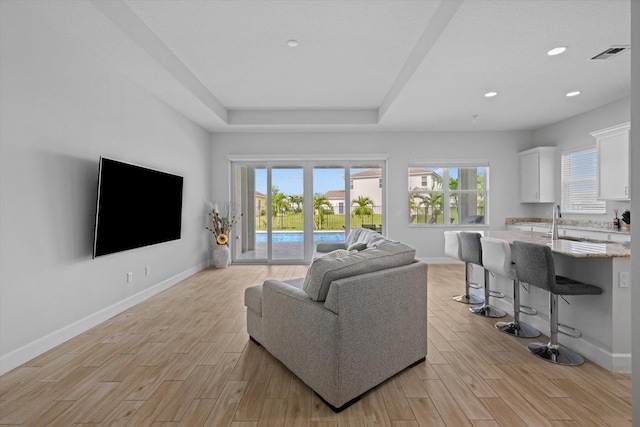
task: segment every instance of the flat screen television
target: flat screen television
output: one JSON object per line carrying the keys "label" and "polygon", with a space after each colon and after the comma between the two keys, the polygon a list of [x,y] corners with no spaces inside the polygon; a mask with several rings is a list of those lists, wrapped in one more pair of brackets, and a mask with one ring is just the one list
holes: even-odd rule
{"label": "flat screen television", "polygon": [[100,157],[97,205],[94,240],[93,257],[105,255],[174,240],[180,239],[181,233],[183,177],[176,175],[116,160]]}

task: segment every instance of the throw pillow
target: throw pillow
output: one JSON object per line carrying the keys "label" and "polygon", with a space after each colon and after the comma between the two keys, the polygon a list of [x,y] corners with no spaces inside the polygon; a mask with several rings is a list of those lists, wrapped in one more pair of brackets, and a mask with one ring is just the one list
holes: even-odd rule
{"label": "throw pillow", "polygon": [[367,248],[367,243],[361,242],[357,242],[355,243],[354,243],[347,248],[347,251],[353,251],[353,250],[357,251],[361,251]]}

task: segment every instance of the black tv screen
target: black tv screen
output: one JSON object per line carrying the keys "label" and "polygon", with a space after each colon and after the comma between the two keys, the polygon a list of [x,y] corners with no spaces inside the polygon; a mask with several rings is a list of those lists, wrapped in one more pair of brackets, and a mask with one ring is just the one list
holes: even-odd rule
{"label": "black tv screen", "polygon": [[183,177],[136,165],[100,157],[97,208],[93,256],[95,257],[169,241],[180,239],[181,233]]}

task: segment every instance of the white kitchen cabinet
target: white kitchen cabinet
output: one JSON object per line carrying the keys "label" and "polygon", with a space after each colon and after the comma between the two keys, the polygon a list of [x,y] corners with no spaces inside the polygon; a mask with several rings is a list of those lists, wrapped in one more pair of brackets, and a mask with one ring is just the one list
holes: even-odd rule
{"label": "white kitchen cabinet", "polygon": [[538,147],[519,153],[520,165],[520,199],[521,203],[551,203],[555,202],[555,159],[556,147]]}
{"label": "white kitchen cabinet", "polygon": [[605,200],[630,200],[630,191],[629,166],[630,156],[629,145],[630,123],[625,123],[620,125],[604,129],[591,133],[596,139],[597,157],[598,168],[597,170],[598,180],[598,199]]}

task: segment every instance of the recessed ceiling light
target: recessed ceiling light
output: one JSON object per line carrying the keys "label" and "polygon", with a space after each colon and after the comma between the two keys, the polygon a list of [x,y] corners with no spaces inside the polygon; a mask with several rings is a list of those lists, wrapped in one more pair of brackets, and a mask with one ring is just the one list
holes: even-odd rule
{"label": "recessed ceiling light", "polygon": [[558,55],[565,52],[567,49],[566,47],[562,46],[560,47],[558,47],[554,48],[547,52],[547,55],[552,56]]}
{"label": "recessed ceiling light", "polygon": [[579,91],[571,91],[566,94],[567,97],[573,97],[581,94],[581,92]]}
{"label": "recessed ceiling light", "polygon": [[297,47],[299,44],[297,40],[292,39],[287,41],[287,45],[290,47]]}
{"label": "recessed ceiling light", "polygon": [[499,93],[495,91],[491,91],[484,94],[484,96],[488,98],[497,96],[498,94]]}

